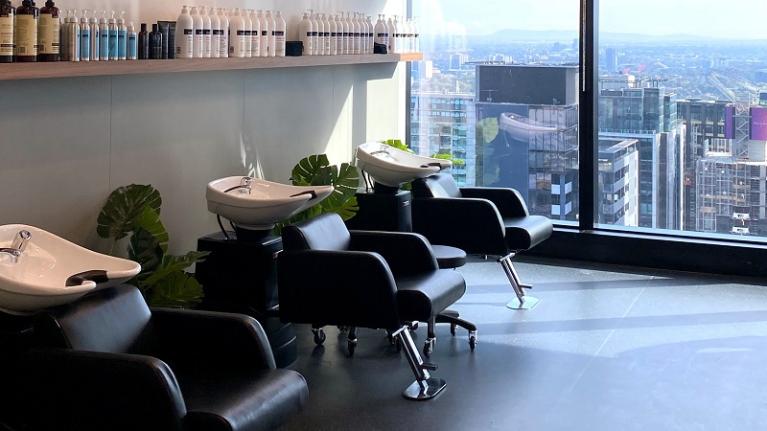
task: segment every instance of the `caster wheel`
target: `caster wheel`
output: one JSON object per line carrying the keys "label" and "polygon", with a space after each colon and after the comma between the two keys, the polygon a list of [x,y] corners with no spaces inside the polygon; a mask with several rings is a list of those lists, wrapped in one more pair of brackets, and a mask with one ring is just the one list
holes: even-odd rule
{"label": "caster wheel", "polygon": [[469,343],[470,349],[472,352],[475,351],[477,343],[477,339],[476,335],[471,335],[469,338]]}
{"label": "caster wheel", "polygon": [[356,349],[357,344],[357,340],[350,340],[347,342],[347,346],[348,352],[349,357],[353,357]]}
{"label": "caster wheel", "polygon": [[452,336],[455,336],[456,334],[456,326],[455,324],[451,324],[450,327],[450,332]]}
{"label": "caster wheel", "polygon": [[426,358],[430,357],[433,351],[434,347],[434,343],[431,341],[426,341],[425,345],[424,343],[423,353]]}
{"label": "caster wheel", "polygon": [[326,335],[322,329],[320,329],[314,332],[314,341],[316,345],[321,345],[325,342],[326,338]]}

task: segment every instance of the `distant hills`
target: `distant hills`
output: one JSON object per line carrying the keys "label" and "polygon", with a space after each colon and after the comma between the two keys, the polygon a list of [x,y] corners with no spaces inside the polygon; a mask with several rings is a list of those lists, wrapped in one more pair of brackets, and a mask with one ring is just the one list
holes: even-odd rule
{"label": "distant hills", "polygon": [[[555,42],[570,43],[579,37],[578,31],[531,30],[505,29],[488,35],[468,35],[467,37],[470,41],[483,43],[504,42]],[[711,38],[702,36],[683,34],[659,35],[653,35],[630,33],[617,33],[605,32],[600,34],[601,43],[628,43],[657,42],[661,41],[670,42],[732,42],[736,39]],[[765,42],[756,40],[747,40],[747,42]]]}

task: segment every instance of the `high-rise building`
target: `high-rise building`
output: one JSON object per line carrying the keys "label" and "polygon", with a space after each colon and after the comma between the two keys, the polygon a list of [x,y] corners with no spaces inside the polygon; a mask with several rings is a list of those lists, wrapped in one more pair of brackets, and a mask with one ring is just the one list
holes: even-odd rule
{"label": "high-rise building", "polygon": [[683,224],[682,229],[692,231],[696,230],[699,206],[697,202],[699,194],[696,184],[698,177],[698,160],[707,157],[707,150],[718,143],[713,139],[726,139],[734,137],[725,134],[725,115],[728,102],[722,101],[704,101],[695,99],[677,101],[678,118],[685,127],[683,170],[684,192]]}
{"label": "high-rise building", "polygon": [[675,95],[666,93],[662,88],[627,88],[620,90],[602,90],[600,94],[599,111],[600,138],[625,139],[636,139],[639,162],[638,226],[647,228],[668,229],[679,229],[681,224],[682,202],[681,164],[683,145],[683,127],[676,118]]}
{"label": "high-rise building", "polygon": [[615,48],[608,47],[605,51],[605,67],[608,73],[618,73],[618,56],[617,52]]}
{"label": "high-rise building", "polygon": [[513,187],[523,195],[532,213],[562,220],[577,221],[578,208],[578,68],[574,66],[477,65],[476,105],[478,158],[477,169],[478,183],[487,186]]}
{"label": "high-rise building", "polygon": [[469,93],[425,92],[416,90],[411,93],[411,116],[410,147],[419,154],[427,156],[433,156],[437,154],[446,154],[452,156],[454,163],[452,173],[459,185],[466,186],[475,186],[476,171],[474,95]]}
{"label": "high-rise building", "polygon": [[598,223],[607,225],[630,226],[639,226],[639,213],[638,209],[639,199],[639,162],[638,141],[633,139],[618,139],[600,138],[598,163],[599,167],[599,200]]}

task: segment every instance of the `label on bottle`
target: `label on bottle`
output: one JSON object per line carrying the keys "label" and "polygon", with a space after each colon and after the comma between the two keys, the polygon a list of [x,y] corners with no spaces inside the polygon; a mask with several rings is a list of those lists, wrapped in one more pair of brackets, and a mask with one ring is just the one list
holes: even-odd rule
{"label": "label on bottle", "polygon": [[86,24],[81,31],[80,36],[80,54],[81,60],[89,61],[91,57],[90,47],[91,47],[90,39],[91,33],[90,35],[90,30]]}
{"label": "label on bottle", "polygon": [[38,52],[37,33],[37,28],[38,22],[37,18],[32,15],[18,15],[16,18],[16,25],[15,30],[16,40],[15,55],[20,56],[36,56]]}
{"label": "label on bottle", "polygon": [[60,23],[59,19],[51,14],[41,14],[39,19],[38,32],[38,49],[39,54],[54,55],[60,54]]}
{"label": "label on bottle", "polygon": [[108,30],[100,31],[100,38],[99,51],[100,49],[99,55],[101,60],[109,60],[109,34]]}
{"label": "label on bottle", "polygon": [[11,16],[0,17],[0,56],[8,57],[14,55],[14,50],[15,46],[14,41],[14,18]]}

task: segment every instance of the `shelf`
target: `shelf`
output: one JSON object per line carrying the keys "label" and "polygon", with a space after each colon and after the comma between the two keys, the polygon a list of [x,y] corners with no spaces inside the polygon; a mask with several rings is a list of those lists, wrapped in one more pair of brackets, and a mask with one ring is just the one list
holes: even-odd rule
{"label": "shelf", "polygon": [[0,64],[0,81],[81,77],[173,73],[236,70],[267,69],[345,65],[390,63],[418,61],[423,60],[423,53],[410,53],[408,54],[393,54],[322,56],[254,58],[151,60],[130,61],[23,63]]}

